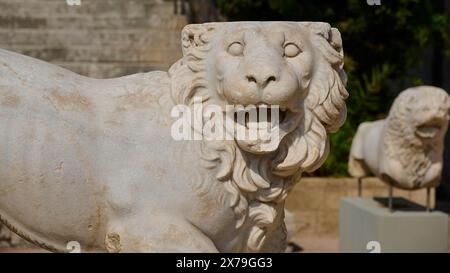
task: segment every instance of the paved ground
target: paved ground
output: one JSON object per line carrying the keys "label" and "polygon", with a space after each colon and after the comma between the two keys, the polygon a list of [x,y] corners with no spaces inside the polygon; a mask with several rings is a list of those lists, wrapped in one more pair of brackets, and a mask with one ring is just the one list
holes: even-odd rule
{"label": "paved ground", "polygon": [[339,250],[339,242],[338,238],[328,237],[319,237],[321,238],[313,237],[296,237],[298,238],[294,238],[294,242],[298,245],[303,248],[302,254],[303,253],[310,253],[331,252],[338,252]]}

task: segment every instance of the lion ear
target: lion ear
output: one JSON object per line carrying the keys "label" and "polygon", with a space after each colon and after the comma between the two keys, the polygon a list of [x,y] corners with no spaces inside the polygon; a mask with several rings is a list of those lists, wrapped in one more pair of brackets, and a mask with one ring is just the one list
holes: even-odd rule
{"label": "lion ear", "polygon": [[349,96],[345,88],[346,82],[346,76],[343,67],[343,56],[342,40],[339,31],[331,26],[327,23],[311,22],[313,23],[304,23],[304,27],[308,29],[311,34],[311,40],[317,53],[317,67],[312,79],[308,96],[306,100],[306,105],[315,115],[321,122],[328,132],[334,132],[342,125],[346,117],[346,112],[345,99]]}
{"label": "lion ear", "polygon": [[[318,22],[304,22],[300,24],[304,27],[306,27],[311,33],[315,34],[317,38],[321,39],[325,39],[327,42],[325,46],[321,46],[320,51],[322,51],[323,55],[330,64],[338,70],[343,70],[343,59],[344,55],[341,35],[338,29],[331,27],[328,23]],[[324,43],[316,43],[322,45]]]}
{"label": "lion ear", "polygon": [[207,52],[210,48],[210,43],[213,38],[214,34],[220,25],[216,23],[206,23],[204,24],[190,24],[185,26],[182,31],[182,44],[183,56],[186,56],[190,54],[199,53],[197,52],[191,52],[194,51]]}
{"label": "lion ear", "polygon": [[190,99],[199,87],[203,87],[206,86],[206,77],[204,73],[206,70],[206,60],[211,47],[211,42],[220,25],[219,23],[207,23],[203,24],[191,24],[184,27],[182,31],[182,44],[183,58],[174,64],[169,71],[169,75],[173,78],[172,83],[172,95],[177,103],[188,104]]}
{"label": "lion ear", "polygon": [[300,25],[307,28],[313,33],[321,36],[327,40],[333,48],[337,51],[342,51],[342,41],[340,33],[338,29],[334,28],[331,27],[329,23],[319,22],[299,22]]}

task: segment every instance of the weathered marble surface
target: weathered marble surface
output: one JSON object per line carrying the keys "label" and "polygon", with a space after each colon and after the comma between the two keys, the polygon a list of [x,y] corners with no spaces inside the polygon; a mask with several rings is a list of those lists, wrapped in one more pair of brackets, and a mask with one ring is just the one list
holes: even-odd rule
{"label": "weathered marble surface", "polygon": [[26,244],[26,242],[19,237],[14,233],[9,230],[6,226],[0,224],[0,253],[2,248],[15,247]]}
{"label": "weathered marble surface", "polygon": [[364,177],[373,174],[379,177],[383,181],[399,188],[413,190],[428,187],[437,187],[440,182],[443,160],[444,138],[447,130],[449,118],[450,100],[446,91],[436,87],[428,86],[420,86],[405,90],[396,98],[386,119],[370,122],[365,122],[360,125],[353,140],[349,160],[349,173],[355,177]]}
{"label": "weathered marble surface", "polygon": [[[338,129],[345,120],[346,110],[344,100],[346,96],[342,43],[339,32],[325,23],[269,22],[236,22],[232,23],[213,23],[186,26],[182,32],[183,58],[172,66],[169,72],[152,72],[105,80],[87,78],[47,63],[0,49],[0,151],[0,214],[2,222],[33,243],[53,251],[65,251],[68,241],[79,241],[82,251],[132,252],[136,251],[151,252],[284,251],[286,234],[283,219],[284,201],[293,184],[298,181],[302,172],[314,170],[322,164],[328,153],[328,134]],[[175,104],[191,104],[193,96],[203,96],[205,104],[256,104],[279,105],[286,114],[280,125],[282,136],[275,150],[267,151],[240,141],[174,141],[171,135],[172,118],[169,113]]]}

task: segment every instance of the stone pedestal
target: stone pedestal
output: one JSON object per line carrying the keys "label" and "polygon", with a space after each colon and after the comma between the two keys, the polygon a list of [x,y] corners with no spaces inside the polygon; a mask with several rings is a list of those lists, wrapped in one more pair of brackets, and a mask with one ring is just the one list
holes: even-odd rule
{"label": "stone pedestal", "polygon": [[373,200],[374,199],[364,198],[351,197],[341,199],[339,228],[340,238],[340,252],[369,252],[375,245],[375,249],[379,246],[381,252],[448,252],[448,215],[437,211],[432,212],[420,211],[399,211],[389,212],[389,210]]}

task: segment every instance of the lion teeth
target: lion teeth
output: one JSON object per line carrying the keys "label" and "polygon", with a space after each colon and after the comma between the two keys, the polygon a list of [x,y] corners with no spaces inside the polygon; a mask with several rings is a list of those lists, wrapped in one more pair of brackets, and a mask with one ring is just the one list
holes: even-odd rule
{"label": "lion teeth", "polygon": [[273,128],[278,126],[282,123],[285,122],[288,117],[288,112],[286,107],[281,108],[278,106],[268,105],[262,104],[257,108],[252,111],[246,110],[239,110],[234,112],[234,119],[235,123],[240,123],[244,128],[249,129],[260,129],[264,130]]}

